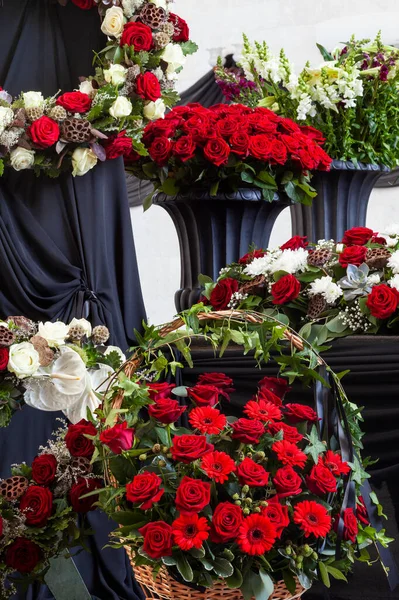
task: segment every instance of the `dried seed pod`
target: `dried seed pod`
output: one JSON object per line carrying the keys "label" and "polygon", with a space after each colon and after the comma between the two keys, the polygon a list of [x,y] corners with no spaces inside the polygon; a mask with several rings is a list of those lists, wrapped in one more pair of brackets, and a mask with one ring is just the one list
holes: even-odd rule
{"label": "dried seed pod", "polygon": [[75,342],[79,342],[86,335],[85,331],[81,325],[75,325],[70,327],[68,333],[68,337],[71,341]]}
{"label": "dried seed pod", "polygon": [[42,107],[31,107],[33,108],[29,108],[25,109],[26,115],[29,121],[33,122],[43,116],[44,112]]}
{"label": "dried seed pod", "polygon": [[71,118],[66,118],[62,124],[61,129],[61,133],[62,139],[68,142],[77,143],[81,143],[89,140],[92,136],[91,129],[91,125],[89,121],[83,119]]}
{"label": "dried seed pod", "polygon": [[14,476],[4,480],[0,484],[0,493],[6,500],[10,501],[14,501],[18,499],[24,494],[27,489],[29,484],[28,479],[22,476]]}
{"label": "dried seed pod", "polygon": [[391,253],[388,249],[384,248],[371,248],[367,250],[365,262],[370,268],[381,269],[386,266],[391,255]]}
{"label": "dried seed pod", "polygon": [[308,255],[307,262],[310,266],[321,267],[325,265],[332,257],[332,252],[327,248],[321,248],[316,250],[310,251]]}
{"label": "dried seed pod", "polygon": [[7,347],[12,345],[15,339],[15,335],[11,330],[4,326],[0,326],[0,346]]}
{"label": "dried seed pod", "polygon": [[157,29],[165,22],[167,18],[167,14],[165,10],[161,7],[157,7],[154,3],[147,3],[142,9],[139,16],[140,20],[151,28],[153,29]]}
{"label": "dried seed pod", "polygon": [[307,315],[310,319],[314,319],[318,318],[320,314],[322,314],[327,307],[327,303],[324,297],[320,294],[316,294],[310,298],[308,308]]}
{"label": "dried seed pod", "polygon": [[105,326],[97,326],[93,329],[92,336],[92,337],[94,344],[99,345],[104,344],[108,341],[110,333],[109,332],[108,328]]}
{"label": "dried seed pod", "polygon": [[67,112],[64,107],[56,105],[49,110],[48,115],[51,118],[56,121],[62,121],[66,119],[67,117]]}

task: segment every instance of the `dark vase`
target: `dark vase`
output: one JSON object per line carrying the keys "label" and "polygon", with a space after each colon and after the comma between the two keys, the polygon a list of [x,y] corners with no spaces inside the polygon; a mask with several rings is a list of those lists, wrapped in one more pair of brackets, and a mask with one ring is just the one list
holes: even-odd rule
{"label": "dark vase", "polygon": [[330,172],[315,172],[312,179],[311,184],[317,191],[317,196],[313,199],[313,206],[291,205],[292,231],[294,235],[307,236],[309,240],[330,239],[341,240],[345,231],[356,226],[365,226],[369,199],[372,191],[378,180],[384,173],[390,172],[387,167],[371,164],[355,163],[334,160]]}
{"label": "dark vase", "polygon": [[267,248],[273,226],[280,212],[291,203],[288,198],[275,196],[275,200],[271,203],[264,200],[259,189],[241,189],[234,193],[228,194],[219,193],[216,197],[210,197],[208,189],[193,189],[190,193],[171,196],[160,193],[154,198],[154,204],[162,206],[172,218],[178,234],[181,258],[181,286],[175,295],[175,304],[178,311],[189,308],[200,299],[201,287],[198,280],[200,274],[208,275],[213,279],[217,278],[221,268],[232,262],[236,261],[247,252],[252,243],[257,248]]}

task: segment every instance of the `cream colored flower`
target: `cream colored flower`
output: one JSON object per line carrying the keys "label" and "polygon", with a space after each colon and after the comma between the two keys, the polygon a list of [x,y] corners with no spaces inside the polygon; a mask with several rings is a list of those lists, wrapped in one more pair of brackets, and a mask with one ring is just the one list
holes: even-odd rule
{"label": "cream colored flower", "polygon": [[166,10],[167,8],[167,1],[165,0],[150,0],[151,3],[155,4],[155,6],[160,7]]}
{"label": "cream colored flower", "polygon": [[166,72],[167,77],[173,76],[176,71],[185,64],[186,58],[183,53],[181,46],[177,44],[169,43],[162,54],[162,60],[169,64],[168,65]]}
{"label": "cream colored flower", "polygon": [[112,105],[109,110],[109,113],[115,118],[121,118],[130,115],[132,111],[132,106],[131,101],[127,98],[123,96],[119,96]]}
{"label": "cream colored flower", "polygon": [[127,69],[123,65],[117,64],[111,64],[108,70],[104,70],[104,77],[107,82],[116,85],[122,85],[126,81],[126,77]]}
{"label": "cream colored flower", "polygon": [[11,151],[10,155],[10,159],[11,165],[17,172],[22,170],[29,169],[33,166],[34,162],[35,152],[32,150],[28,150],[22,147],[18,147]]}
{"label": "cream colored flower", "polygon": [[21,379],[32,376],[40,368],[40,362],[39,355],[32,344],[28,342],[24,342],[17,344],[13,344],[10,348],[9,355],[8,370],[13,373],[19,378]]}
{"label": "cream colored flower", "polygon": [[114,6],[106,11],[104,19],[102,23],[101,29],[104,34],[111,37],[120,37],[123,31],[125,22],[126,20],[122,8]]}
{"label": "cream colored flower", "polygon": [[7,107],[1,106],[0,107],[0,134],[4,133],[5,128],[13,122],[14,118],[14,113],[12,109]]}
{"label": "cream colored flower", "polygon": [[155,120],[160,118],[164,118],[166,107],[162,99],[160,98],[155,101],[156,102],[151,101],[146,104],[143,111],[145,117],[149,120]]}
{"label": "cream colored flower", "polygon": [[79,87],[79,91],[88,95],[89,97],[94,98],[97,93],[97,91],[93,86],[91,80],[88,80],[88,79],[81,82]]}
{"label": "cream colored flower", "polygon": [[68,334],[69,328],[66,324],[60,321],[52,322],[49,321],[44,323],[40,321],[38,328],[38,335],[45,339],[50,347],[58,347],[64,344],[66,338]]}
{"label": "cream colored flower", "polygon": [[41,92],[30,91],[30,92],[23,93],[23,97],[24,105],[26,109],[43,107],[44,103],[44,98]]}
{"label": "cream colored flower", "polygon": [[79,319],[75,318],[73,318],[71,322],[69,323],[68,330],[72,327],[79,326],[84,330],[86,337],[90,337],[92,333],[92,327],[91,323],[87,320],[83,318]]}
{"label": "cream colored flower", "polygon": [[83,176],[93,168],[98,163],[98,158],[90,148],[76,148],[73,153],[72,157],[73,173],[72,171],[73,176]]}

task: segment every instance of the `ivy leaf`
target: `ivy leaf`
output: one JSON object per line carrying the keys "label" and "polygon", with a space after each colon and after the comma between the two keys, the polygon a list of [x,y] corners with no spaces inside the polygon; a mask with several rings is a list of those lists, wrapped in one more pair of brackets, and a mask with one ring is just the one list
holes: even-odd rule
{"label": "ivy leaf", "polygon": [[357,456],[354,457],[354,461],[353,463],[349,462],[348,463],[352,470],[352,480],[361,485],[365,479],[370,478],[370,476],[363,468]]}
{"label": "ivy leaf", "polygon": [[198,45],[194,42],[190,40],[181,44],[181,48],[184,55],[185,56],[193,54],[198,51]]}
{"label": "ivy leaf", "polygon": [[309,444],[304,451],[306,454],[310,454],[315,464],[317,464],[319,456],[322,453],[326,450],[326,446],[325,442],[321,441],[316,427],[317,426],[313,425],[310,434],[305,437],[309,442]]}
{"label": "ivy leaf", "polygon": [[385,518],[387,521],[388,517],[384,514],[382,505],[381,505],[375,492],[373,490],[369,495],[370,499],[377,508],[378,517],[379,516]]}

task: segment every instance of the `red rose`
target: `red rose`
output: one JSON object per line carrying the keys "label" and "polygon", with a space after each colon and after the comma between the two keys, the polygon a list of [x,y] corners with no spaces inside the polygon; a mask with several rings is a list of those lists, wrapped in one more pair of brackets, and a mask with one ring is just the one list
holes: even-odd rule
{"label": "red rose", "polygon": [[94,425],[86,420],[83,419],[76,424],[68,424],[68,431],[65,437],[65,443],[69,451],[72,456],[82,456],[87,458],[91,458],[94,452],[94,446],[92,440],[88,439],[85,435],[95,436],[97,432]]}
{"label": "red rose", "polygon": [[240,156],[245,157],[248,155],[249,150],[250,138],[248,134],[244,132],[239,132],[234,133],[230,138],[230,145],[232,152]]}
{"label": "red rose", "polygon": [[174,26],[174,33],[172,38],[174,42],[187,42],[189,39],[189,28],[186,21],[179,16],[173,13],[169,13],[169,20]]}
{"label": "red rose", "polygon": [[277,282],[272,285],[271,289],[271,293],[273,297],[273,304],[280,305],[285,304],[294,300],[298,297],[301,289],[301,285],[294,275],[288,274],[280,278]]}
{"label": "red rose", "polygon": [[228,502],[222,502],[215,507],[212,518],[212,526],[210,536],[211,541],[218,544],[223,544],[236,538],[239,528],[243,521],[243,513],[241,507]]}
{"label": "red rose", "polygon": [[272,422],[268,424],[268,429],[271,435],[274,436],[281,431],[283,432],[283,439],[287,441],[295,444],[299,442],[303,439],[303,435],[294,427],[282,422]]}
{"label": "red rose", "polygon": [[239,284],[237,280],[230,278],[227,278],[220,280],[212,291],[210,297],[210,302],[212,306],[215,310],[223,310],[227,308],[233,294],[238,291]]}
{"label": "red rose", "polygon": [[133,47],[135,52],[146,51],[150,50],[153,42],[152,31],[150,27],[142,23],[135,21],[137,22],[128,22],[125,26],[120,41],[120,46],[128,45]]}
{"label": "red rose", "polygon": [[210,385],[215,387],[219,389],[219,393],[229,400],[229,394],[235,391],[233,384],[233,379],[232,379],[223,373],[214,372],[212,373],[205,373],[200,375],[198,379],[198,383],[202,385]]}
{"label": "red rose", "polygon": [[287,149],[285,145],[282,141],[276,139],[271,142],[271,161],[278,164],[284,165],[287,160]]}
{"label": "red rose", "polygon": [[288,420],[292,423],[298,423],[303,421],[307,421],[316,422],[318,419],[316,412],[311,408],[305,405],[299,404],[291,404],[286,405],[285,409],[286,411],[285,415]]}
{"label": "red rose", "polygon": [[154,102],[161,97],[161,89],[160,84],[158,78],[154,74],[150,72],[146,72],[146,73],[139,75],[136,80],[136,94],[145,100],[154,101]]}
{"label": "red rose", "polygon": [[[344,527],[343,530],[343,539],[346,541],[350,541],[355,544],[358,533],[358,524],[356,516],[352,508],[346,508],[343,514]],[[337,532],[338,528],[339,518],[338,517],[334,520],[333,529]]]}
{"label": "red rose", "polygon": [[241,485],[247,485],[251,487],[262,487],[267,486],[269,479],[269,473],[265,470],[263,466],[257,463],[247,456],[239,465],[237,469],[237,476]]}
{"label": "red rose", "polygon": [[117,158],[123,155],[125,163],[129,163],[138,161],[140,159],[140,155],[133,149],[132,140],[131,138],[126,136],[126,131],[124,130],[120,132],[115,137],[111,137],[107,140],[104,143],[106,154],[107,159],[112,160]]}
{"label": "red rose", "polygon": [[3,371],[7,369],[8,362],[9,358],[9,352],[8,348],[0,348],[0,371]]}
{"label": "red rose", "polygon": [[364,246],[350,246],[345,248],[339,256],[339,262],[343,268],[347,268],[351,264],[356,266],[360,266],[364,261],[366,256],[367,250]]}
{"label": "red rose", "polygon": [[81,9],[85,10],[89,10],[94,7],[94,0],[72,0],[73,5],[74,4]]}
{"label": "red rose", "polygon": [[77,483],[73,484],[69,492],[69,501],[74,511],[78,513],[86,513],[92,510],[95,510],[94,503],[98,501],[99,495],[94,495],[83,498],[81,497],[95,490],[103,487],[101,482],[99,479],[78,477]]}
{"label": "red rose", "polygon": [[192,136],[195,141],[200,141],[207,140],[216,136],[216,134],[213,130],[213,135],[209,130],[210,126],[210,122],[208,116],[198,115],[193,115],[183,124],[182,129],[186,132]]}
{"label": "red rose", "polygon": [[385,319],[391,316],[397,309],[399,301],[399,292],[395,289],[390,287],[385,284],[381,284],[373,287],[371,292],[368,296],[366,304],[370,311],[371,315],[379,319]]}
{"label": "red rose", "polygon": [[192,388],[188,388],[188,397],[199,406],[214,406],[218,403],[220,391],[218,387],[211,385],[197,384]]}
{"label": "red rose", "polygon": [[173,459],[188,464],[204,456],[209,452],[213,451],[214,447],[212,444],[208,443],[205,436],[193,435],[183,435],[179,436],[175,436],[173,439],[171,451]]}
{"label": "red rose", "polygon": [[53,145],[58,141],[60,134],[59,125],[53,120],[46,116],[43,116],[36,120],[28,127],[27,132],[29,136],[35,145],[41,148],[47,148]]}
{"label": "red rose", "polygon": [[163,521],[156,521],[146,525],[138,530],[140,534],[144,537],[144,542],[143,549],[150,557],[156,560],[164,556],[172,556],[172,547],[173,543],[172,538],[172,527]]}
{"label": "red rose", "polygon": [[41,527],[45,525],[52,513],[53,505],[53,493],[47,488],[36,486],[30,486],[20,500],[20,510],[25,516],[27,525]]}
{"label": "red rose", "polygon": [[301,248],[305,249],[308,245],[307,237],[305,236],[300,236],[296,235],[291,238],[281,246],[280,247],[281,250],[296,250]]}
{"label": "red rose", "polygon": [[276,529],[277,533],[277,537],[281,537],[283,531],[290,523],[289,515],[287,506],[281,504],[276,496],[275,496],[268,500],[268,505],[261,510],[261,514],[269,518],[272,523]]}
{"label": "red rose", "polygon": [[168,161],[172,152],[173,146],[171,141],[167,138],[157,137],[152,143],[149,149],[149,154],[152,159],[160,166],[165,165]]}
{"label": "red rose", "polygon": [[210,503],[211,485],[210,483],[184,476],[176,492],[176,506],[180,513],[187,514],[198,513],[206,507]]}
{"label": "red rose", "polygon": [[183,406],[180,406],[178,401],[170,398],[160,398],[155,400],[155,404],[148,406],[148,414],[155,419],[164,424],[170,424],[176,422],[185,411],[187,407]]}
{"label": "red rose", "polygon": [[253,136],[250,140],[250,144],[249,148],[250,154],[254,157],[259,159],[265,161],[269,160],[271,156],[272,148],[270,136],[263,134]]}
{"label": "red rose", "polygon": [[221,119],[217,122],[216,127],[218,133],[223,137],[229,138],[232,135],[239,129],[240,123],[237,118],[233,117],[228,117]]}
{"label": "red rose", "polygon": [[126,420],[121,423],[118,423],[112,427],[100,433],[100,441],[109,447],[112,452],[116,454],[120,454],[124,451],[129,450],[132,446],[134,435],[134,429],[128,428]]}
{"label": "red rose", "polygon": [[148,391],[150,399],[154,401],[160,398],[168,398],[171,392],[176,386],[172,384],[165,382],[160,383],[152,383],[148,384]]}
{"label": "red rose", "polygon": [[180,137],[175,143],[173,148],[173,152],[175,156],[179,157],[182,162],[184,162],[191,159],[195,156],[195,152],[197,147],[195,141],[191,135],[186,135]]}
{"label": "red rose", "polygon": [[278,128],[281,132],[291,134],[299,134],[301,130],[299,126],[293,121],[289,118],[281,117],[278,124]]}
{"label": "red rose", "polygon": [[70,112],[77,113],[85,113],[89,111],[92,105],[92,101],[88,94],[83,93],[79,91],[69,92],[63,94],[58,98],[56,104],[62,106],[66,110]]}
{"label": "red rose", "polygon": [[226,163],[230,154],[230,146],[221,138],[214,138],[209,140],[208,140],[204,148],[204,154],[205,158],[215,165],[220,166]]}
{"label": "red rose", "polygon": [[309,489],[313,494],[322,496],[322,495],[335,492],[337,489],[336,480],[334,476],[330,470],[321,463],[319,463],[313,467],[309,476],[306,477],[306,482]]}
{"label": "red rose", "polygon": [[22,537],[18,537],[11,545],[7,547],[5,557],[5,562],[7,566],[22,573],[28,573],[33,571],[42,558],[42,553],[40,547],[32,541]]}
{"label": "red rose", "polygon": [[349,230],[345,231],[342,241],[342,243],[348,246],[361,246],[365,244],[373,237],[374,233],[372,229],[365,227],[354,227]]}
{"label": "red rose", "polygon": [[373,234],[373,237],[371,238],[371,242],[375,244],[385,245],[387,244],[387,240],[384,238],[377,235],[379,234]]}
{"label": "red rose", "polygon": [[152,508],[153,504],[159,501],[164,494],[164,489],[161,489],[162,479],[153,472],[144,472],[135,476],[132,482],[126,485],[126,497],[129,502],[136,503],[140,503],[140,507],[143,511]]}
{"label": "red rose", "polygon": [[356,515],[358,520],[363,524],[367,526],[370,524],[370,523],[366,506],[364,500],[362,496],[358,496],[358,502],[356,506]]}
{"label": "red rose", "polygon": [[237,544],[244,553],[252,556],[263,555],[272,548],[275,542],[277,535],[276,529],[268,517],[266,517],[260,514],[253,514],[245,518],[238,531]]}
{"label": "red rose", "polygon": [[302,479],[291,466],[287,466],[282,468],[278,469],[273,480],[274,485],[277,491],[280,498],[282,497],[299,495],[302,491]]}
{"label": "red rose", "polygon": [[236,439],[242,443],[247,444],[257,444],[262,436],[265,432],[265,425],[261,421],[243,418],[240,418],[232,424],[233,433],[232,435],[232,439]]}
{"label": "red rose", "polygon": [[[276,133],[277,129],[276,123],[272,121],[268,118],[261,116],[256,112],[248,117],[248,122],[252,125],[251,130],[254,134],[272,134]],[[268,138],[270,140],[273,138],[269,135]]]}
{"label": "red rose", "polygon": [[54,481],[57,469],[57,461],[54,455],[50,454],[42,454],[34,459],[32,463],[32,477],[35,482],[40,485],[48,485]]}
{"label": "red rose", "polygon": [[[258,383],[258,387],[261,393],[267,396],[267,392],[271,392],[280,399],[284,398],[285,394],[291,390],[286,380],[282,378],[268,377],[266,376]],[[270,396],[265,398],[273,402],[273,400]],[[280,403],[277,405],[281,405],[281,401]]]}
{"label": "red rose", "polygon": [[294,153],[292,158],[295,158],[300,164],[303,169],[314,169],[317,167],[318,161],[315,160],[306,149],[299,148],[297,152]]}
{"label": "red rose", "polygon": [[239,259],[239,264],[247,264],[251,262],[256,258],[260,258],[266,255],[266,252],[262,250],[255,250],[246,254]]}
{"label": "red rose", "polygon": [[325,139],[322,133],[318,130],[311,126],[301,126],[299,127],[302,133],[319,144],[323,144],[325,141]]}
{"label": "red rose", "polygon": [[278,460],[287,466],[297,466],[304,469],[307,459],[307,455],[294,444],[285,440],[281,440],[273,443],[272,450],[276,453]]}
{"label": "red rose", "polygon": [[297,136],[294,136],[283,134],[280,137],[281,141],[284,143],[287,148],[288,152],[291,154],[296,154],[298,151],[300,147],[300,141]]}
{"label": "red rose", "polygon": [[315,167],[319,170],[325,171],[329,171],[331,169],[332,159],[321,147],[317,146],[313,148],[313,157],[316,163]]}

